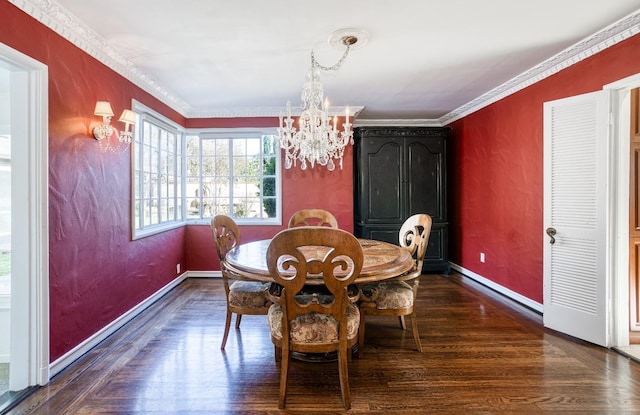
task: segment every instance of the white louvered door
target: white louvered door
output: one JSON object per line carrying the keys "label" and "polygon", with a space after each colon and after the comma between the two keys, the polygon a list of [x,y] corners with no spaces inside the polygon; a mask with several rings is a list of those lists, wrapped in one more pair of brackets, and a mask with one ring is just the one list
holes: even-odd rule
{"label": "white louvered door", "polygon": [[543,237],[544,265],[544,326],[599,345],[608,346],[608,331],[607,244],[607,181],[609,96],[607,90],[544,103],[544,220]]}

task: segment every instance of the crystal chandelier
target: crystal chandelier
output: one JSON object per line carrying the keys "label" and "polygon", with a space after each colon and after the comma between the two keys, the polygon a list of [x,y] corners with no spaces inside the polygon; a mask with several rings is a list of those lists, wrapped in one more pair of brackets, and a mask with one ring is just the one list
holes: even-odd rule
{"label": "crystal chandelier", "polygon": [[349,107],[345,112],[345,121],[342,125],[342,130],[338,131],[338,121],[337,116],[330,118],[328,101],[323,99],[323,87],[319,79],[320,70],[329,71],[337,71],[348,55],[351,46],[357,42],[358,38],[350,35],[342,37],[341,41],[346,47],[344,54],[334,66],[324,67],[317,62],[312,51],[311,56],[311,67],[301,93],[302,109],[298,123],[298,129],[293,125],[294,121],[291,115],[291,106],[288,100],[287,105],[287,116],[284,120],[280,114],[280,124],[278,130],[279,143],[285,154],[284,168],[289,169],[299,161],[301,170],[306,170],[309,163],[313,169],[316,164],[326,166],[329,171],[336,169],[334,160],[338,161],[342,170],[344,150],[349,143],[353,144],[353,133],[349,117]]}

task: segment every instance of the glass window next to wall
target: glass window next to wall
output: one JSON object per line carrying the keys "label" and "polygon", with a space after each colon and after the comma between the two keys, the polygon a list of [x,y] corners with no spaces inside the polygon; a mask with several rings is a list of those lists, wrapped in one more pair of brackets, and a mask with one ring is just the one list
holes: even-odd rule
{"label": "glass window next to wall", "polygon": [[134,239],[167,230],[184,224],[184,218],[182,206],[182,132],[176,127],[164,122],[139,106],[136,110],[137,116],[137,134],[134,134],[133,155],[133,204]]}
{"label": "glass window next to wall", "polygon": [[276,136],[260,131],[224,130],[226,131],[205,132],[186,136],[186,187],[186,205],[187,219],[205,221],[218,214],[224,214],[230,216],[239,223],[280,224],[280,173],[278,159],[279,154]]}

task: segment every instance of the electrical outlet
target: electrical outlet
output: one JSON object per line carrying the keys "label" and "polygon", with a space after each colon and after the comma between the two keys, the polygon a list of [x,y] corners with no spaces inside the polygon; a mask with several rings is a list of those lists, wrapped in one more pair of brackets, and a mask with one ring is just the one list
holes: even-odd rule
{"label": "electrical outlet", "polygon": [[181,270],[181,266],[179,262],[176,266],[176,273],[179,274]]}
{"label": "electrical outlet", "polygon": [[480,262],[483,263],[485,262],[485,255],[482,251],[480,254]]}

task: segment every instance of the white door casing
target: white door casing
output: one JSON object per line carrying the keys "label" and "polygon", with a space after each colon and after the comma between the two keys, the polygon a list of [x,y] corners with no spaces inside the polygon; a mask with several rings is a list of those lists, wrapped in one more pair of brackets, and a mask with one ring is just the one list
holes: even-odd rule
{"label": "white door casing", "polygon": [[16,391],[35,385],[45,385],[49,380],[49,299],[48,188],[48,70],[47,66],[0,43],[0,64],[11,72],[10,91],[11,120],[12,194],[12,254],[10,369],[9,390]]}
{"label": "white door casing", "polygon": [[609,129],[610,91],[599,91],[592,93],[544,103],[544,223],[543,236],[544,326],[605,347],[610,343],[608,311],[609,294],[607,272],[609,266],[607,220],[608,192]]}

